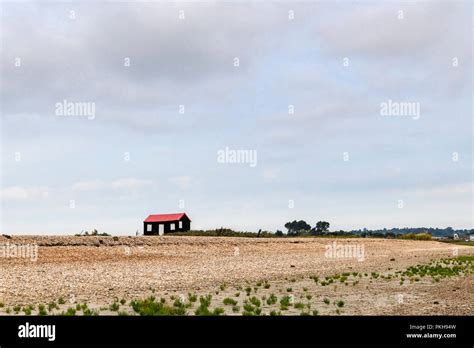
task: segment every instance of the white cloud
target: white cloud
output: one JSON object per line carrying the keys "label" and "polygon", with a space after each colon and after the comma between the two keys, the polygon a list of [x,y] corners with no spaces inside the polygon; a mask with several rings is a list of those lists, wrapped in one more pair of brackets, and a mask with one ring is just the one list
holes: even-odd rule
{"label": "white cloud", "polygon": [[18,201],[38,199],[44,199],[49,197],[49,191],[47,187],[32,187],[14,186],[10,186],[12,187],[7,187],[0,190],[0,197],[4,200],[14,200]]}

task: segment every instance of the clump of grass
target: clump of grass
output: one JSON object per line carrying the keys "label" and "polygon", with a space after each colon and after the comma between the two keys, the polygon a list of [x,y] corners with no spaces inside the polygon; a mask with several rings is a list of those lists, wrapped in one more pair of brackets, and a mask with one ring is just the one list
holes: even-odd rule
{"label": "clump of grass", "polygon": [[267,299],[266,302],[268,305],[272,305],[276,303],[278,299],[276,295],[272,293]]}
{"label": "clump of grass", "polygon": [[[121,305],[117,302],[113,302],[110,306],[109,308],[112,312],[113,311],[117,312],[119,310],[120,306]],[[80,305],[79,308],[80,310]]]}
{"label": "clump of grass", "polygon": [[233,312],[236,313],[240,312],[240,307],[238,306],[233,306],[232,309]]}
{"label": "clump of grass", "polygon": [[312,299],[312,295],[308,294],[307,293],[306,298],[307,300],[311,300]]}
{"label": "clump of grass", "polygon": [[66,303],[66,302],[63,297],[60,297],[58,300],[58,304],[60,304],[61,305]]}
{"label": "clump of grass", "polygon": [[143,300],[134,300],[130,303],[133,310],[141,316],[161,316],[166,315],[173,316],[182,315],[186,315],[186,311],[184,306],[176,307],[172,307],[167,305],[165,299],[161,299],[160,302],[155,301],[155,296],[151,296]]}
{"label": "clump of grass", "polygon": [[264,283],[264,288],[267,289],[269,289],[271,285],[267,282]]}
{"label": "clump of grass", "polygon": [[2,302],[0,302],[0,308],[3,308],[4,307],[4,303]]}
{"label": "clump of grass", "polygon": [[336,302],[336,305],[341,308],[342,307],[344,306],[344,301],[342,300],[340,300]]}
{"label": "clump of grass", "polygon": [[244,290],[246,291],[246,295],[249,296],[250,296],[252,289],[249,287],[248,287]]}
{"label": "clump of grass", "polygon": [[234,306],[237,305],[237,301],[231,298],[228,297],[223,300],[224,305],[230,305]]}
{"label": "clump of grass", "polygon": [[327,305],[331,304],[330,303],[330,300],[328,298],[324,298],[323,302]]}
{"label": "clump of grass", "polygon": [[216,308],[212,311],[210,311],[208,307],[209,307],[211,303],[212,297],[211,295],[207,295],[205,296],[200,296],[200,306],[196,309],[195,314],[198,315],[203,316],[207,316],[212,315],[217,316],[224,313],[226,311],[222,308]]}
{"label": "clump of grass", "polygon": [[240,296],[240,292],[236,292],[234,295],[235,297],[239,297]]}
{"label": "clump of grass", "polygon": [[40,304],[39,303],[38,308],[39,313],[37,313],[41,316],[43,316],[47,315],[47,313],[46,308],[44,304]]}
{"label": "clump of grass", "polygon": [[246,303],[245,303],[243,308],[244,310],[242,314],[242,315],[247,316],[261,315],[261,308],[252,305],[252,304],[248,302]]}
{"label": "clump of grass", "polygon": [[294,308],[299,309],[303,309],[305,307],[304,303],[300,302],[294,304]]}
{"label": "clump of grass", "polygon": [[197,295],[192,293],[188,293],[188,301],[191,303],[193,303],[197,301]]}
{"label": "clump of grass", "polygon": [[59,307],[54,301],[48,304],[48,311],[51,312],[55,309],[58,309],[59,311]]}
{"label": "clump of grass", "polygon": [[289,292],[292,292],[293,290],[291,287],[286,289],[288,293]]}
{"label": "clump of grass", "polygon": [[16,305],[13,307],[13,311],[16,313],[14,314],[18,314],[18,313],[21,309],[21,305]]}
{"label": "clump of grass", "polygon": [[270,313],[270,316],[281,316],[281,312],[279,311],[277,312],[276,310],[272,310]]}
{"label": "clump of grass", "polygon": [[26,315],[28,316],[31,315],[32,310],[30,306],[26,307],[25,308],[24,306],[23,311],[25,314]]}
{"label": "clump of grass", "polygon": [[86,316],[95,316],[99,315],[99,310],[95,309],[96,310],[91,310],[90,308],[86,308],[84,309],[83,307],[83,315]]}
{"label": "clump of grass", "polygon": [[76,309],[75,309],[71,307],[69,307],[63,315],[68,316],[75,316],[76,314]]}
{"label": "clump of grass", "polygon": [[126,301],[123,297],[120,301],[121,306],[122,305],[125,305],[126,303]]}
{"label": "clump of grass", "polygon": [[223,291],[226,289],[226,284],[221,284],[220,286],[220,290]]}
{"label": "clump of grass", "polygon": [[288,296],[284,296],[280,301],[280,309],[283,310],[287,310],[290,305],[291,305],[291,298]]}
{"label": "clump of grass", "polygon": [[318,316],[319,314],[318,310],[313,310],[312,314],[314,315],[312,316]]}
{"label": "clump of grass", "polygon": [[249,301],[250,303],[257,307],[260,307],[261,303],[261,301],[256,297],[254,296],[249,299]]}

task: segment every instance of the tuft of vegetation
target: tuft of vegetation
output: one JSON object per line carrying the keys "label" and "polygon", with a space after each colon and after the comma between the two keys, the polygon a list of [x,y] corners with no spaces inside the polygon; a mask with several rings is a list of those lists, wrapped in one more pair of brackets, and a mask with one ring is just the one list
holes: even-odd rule
{"label": "tuft of vegetation", "polygon": [[234,306],[237,305],[237,301],[231,298],[228,297],[223,300],[224,305],[230,305]]}
{"label": "tuft of vegetation", "polygon": [[184,306],[178,307],[173,307],[166,305],[166,301],[162,301],[165,299],[161,299],[160,302],[155,301],[155,297],[151,296],[143,300],[135,300],[131,301],[131,306],[133,310],[141,316],[183,316],[187,314]]}
{"label": "tuft of vegetation", "polygon": [[197,295],[192,293],[188,293],[188,301],[191,303],[193,303],[197,301]]}
{"label": "tuft of vegetation", "polygon": [[278,299],[276,295],[272,293],[267,299],[266,302],[268,305],[272,305],[276,303]]}

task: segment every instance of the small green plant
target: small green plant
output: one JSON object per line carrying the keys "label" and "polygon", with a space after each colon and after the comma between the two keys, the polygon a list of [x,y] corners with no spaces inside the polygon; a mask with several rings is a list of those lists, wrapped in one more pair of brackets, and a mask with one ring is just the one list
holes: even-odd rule
{"label": "small green plant", "polygon": [[121,306],[122,305],[125,305],[126,303],[126,301],[123,297],[120,301]]}
{"label": "small green plant", "polygon": [[212,315],[217,316],[218,316],[225,313],[225,310],[222,308],[218,307],[213,310]]}
{"label": "small green plant", "polygon": [[38,309],[39,313],[37,313],[41,316],[46,316],[47,314],[47,310],[46,312],[45,306],[44,304],[40,304],[38,305]]}
{"label": "small green plant", "polygon": [[272,310],[270,313],[270,316],[281,316],[281,312],[278,311],[278,313],[276,310]]}
{"label": "small green plant", "polygon": [[32,309],[31,311],[31,307],[27,306],[29,307],[25,307],[24,306],[23,311],[25,314],[26,315],[28,316],[31,315]]}
{"label": "small green plant", "polygon": [[59,307],[54,301],[48,304],[48,311],[51,312],[55,309],[59,309]]}
{"label": "small green plant", "polygon": [[249,296],[250,296],[252,289],[249,287],[248,287],[244,290],[246,291],[246,295]]}
{"label": "small green plant", "polygon": [[240,296],[240,292],[236,292],[234,295],[235,297],[239,297]]}
{"label": "small green plant", "polygon": [[115,302],[111,304],[109,308],[112,311],[118,311],[120,307],[119,303]]}
{"label": "small green plant", "polygon": [[314,315],[312,316],[318,316],[319,314],[318,310],[313,310],[312,314]]}
{"label": "small green plant", "polygon": [[70,306],[64,314],[66,316],[75,316],[76,314],[76,310],[73,308],[71,307]]}
{"label": "small green plant", "polygon": [[267,299],[266,302],[268,305],[272,305],[276,303],[278,299],[276,295],[272,293]]}
{"label": "small green plant", "polygon": [[58,304],[60,304],[61,305],[66,303],[66,302],[63,297],[60,297],[58,300]]}
{"label": "small green plant", "polygon": [[291,288],[292,287],[286,289],[287,292],[291,292],[294,290]]}
{"label": "small green plant", "polygon": [[304,303],[299,302],[294,304],[294,308],[299,309],[303,309],[305,307]]}
{"label": "small green plant", "polygon": [[341,308],[342,307],[344,306],[344,301],[340,300],[338,301],[337,301],[336,305]]}
{"label": "small green plant", "polygon": [[250,303],[257,307],[260,307],[261,303],[261,301],[256,297],[254,296],[249,299]]}
{"label": "small green plant", "polygon": [[233,306],[232,309],[233,312],[236,313],[240,312],[240,307],[238,306]]}
{"label": "small green plant", "polygon": [[280,309],[283,310],[287,310],[290,305],[291,305],[291,298],[288,296],[284,296],[280,301]]}
{"label": "small green plant", "polygon": [[311,300],[312,299],[312,295],[308,294],[307,293],[306,298],[307,300]]}
{"label": "small green plant", "polygon": [[237,301],[231,298],[228,297],[223,300],[224,305],[230,305],[235,306],[237,303]]}
{"label": "small green plant", "polygon": [[193,303],[197,301],[197,295],[192,293],[188,293],[188,301],[191,303]]}
{"label": "small green plant", "polygon": [[328,298],[324,298],[323,302],[328,305],[330,304],[330,300]]}

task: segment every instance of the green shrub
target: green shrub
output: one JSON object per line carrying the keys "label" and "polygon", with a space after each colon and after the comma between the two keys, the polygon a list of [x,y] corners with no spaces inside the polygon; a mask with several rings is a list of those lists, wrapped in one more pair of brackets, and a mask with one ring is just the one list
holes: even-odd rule
{"label": "green shrub", "polygon": [[166,301],[162,301],[165,299],[161,299],[160,302],[156,302],[154,297],[152,296],[142,300],[135,300],[131,302],[131,306],[133,310],[141,316],[181,316],[186,315],[186,311],[184,306],[180,307],[173,307],[166,305]]}
{"label": "green shrub", "polygon": [[118,311],[120,307],[119,303],[115,302],[111,304],[109,308],[112,311]]}
{"label": "green shrub", "polygon": [[250,303],[257,307],[260,307],[261,303],[261,301],[256,297],[254,296],[249,299]]}
{"label": "green shrub", "polygon": [[188,293],[188,301],[192,303],[196,302],[197,300],[197,295],[192,293]]}
{"label": "green shrub", "polygon": [[272,293],[266,301],[266,302],[268,305],[272,305],[276,303],[278,299],[276,295]]}
{"label": "green shrub", "polygon": [[48,311],[51,312],[53,311],[51,310],[58,309],[59,309],[59,307],[54,301],[48,304]]}
{"label": "green shrub", "polygon": [[228,297],[224,299],[223,302],[224,305],[230,305],[235,306],[237,303],[237,301],[231,298]]}

